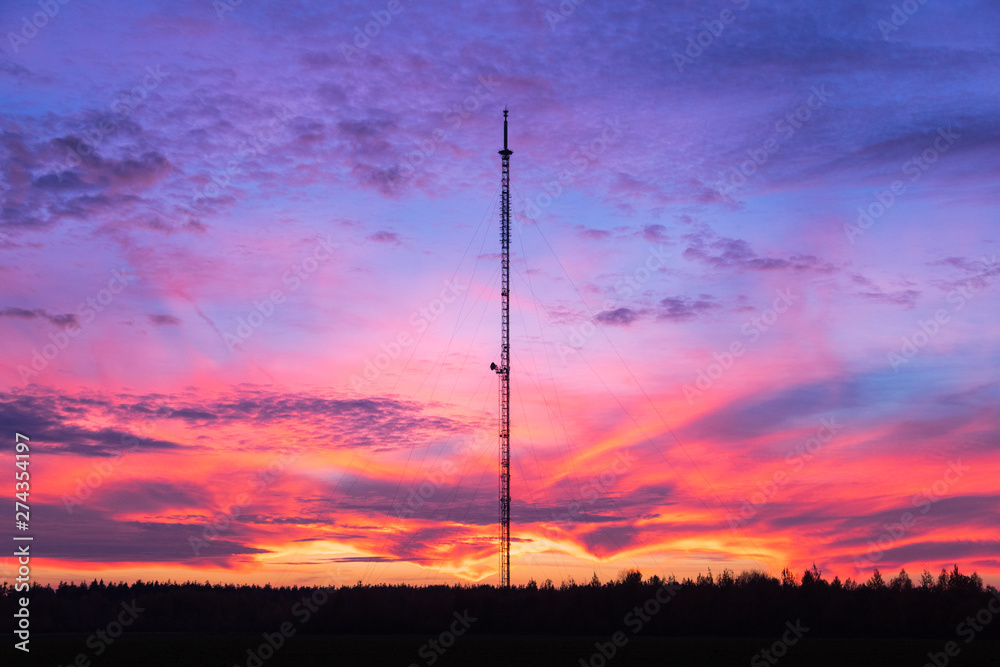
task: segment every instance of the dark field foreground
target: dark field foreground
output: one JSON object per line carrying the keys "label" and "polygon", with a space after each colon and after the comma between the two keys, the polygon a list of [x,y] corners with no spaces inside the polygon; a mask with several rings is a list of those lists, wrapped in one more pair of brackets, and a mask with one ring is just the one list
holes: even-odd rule
{"label": "dark field foreground", "polygon": [[601,667],[623,665],[825,665],[1000,666],[1000,592],[974,575],[962,575],[956,568],[935,578],[925,571],[916,587],[904,571],[886,583],[877,570],[866,584],[824,580],[814,568],[797,580],[787,569],[780,580],[757,571],[676,581],[625,569],[615,581],[555,586],[548,581],[504,590],[486,585],[443,586],[363,585],[332,587],[270,587],[164,582],[61,584],[57,588],[32,586],[29,605],[10,585],[0,582],[0,615],[31,629],[30,655],[14,651],[12,635],[1,664],[91,667],[107,665],[217,665],[223,667],[350,665],[446,666],[451,665],[560,665]]}
{"label": "dark field foreground", "polygon": [[[33,639],[30,659],[16,658],[12,664],[58,666],[71,664],[78,653],[86,652],[94,667],[121,665],[151,667],[176,667],[182,665],[230,667],[247,667],[248,649],[260,647],[260,635],[215,635],[134,634],[122,637],[97,658],[86,648],[87,635],[41,635]],[[312,636],[293,637],[263,663],[251,662],[250,666],[287,667],[392,665],[398,667],[431,664],[418,653],[429,638],[425,636]],[[485,666],[580,666],[581,657],[587,665],[595,651],[595,642],[608,642],[608,637],[477,636],[470,634],[460,638],[433,663],[437,667],[466,665]],[[769,665],[759,652],[772,644],[775,638],[667,638],[634,636],[608,663],[606,667],[640,665],[673,666]],[[942,652],[945,642],[937,640],[830,639],[804,637],[775,664],[790,667],[909,665],[920,667],[929,662],[928,653]],[[959,666],[1000,667],[1000,642],[983,639],[960,645],[960,653],[945,664]],[[603,664],[595,658],[592,665]]]}

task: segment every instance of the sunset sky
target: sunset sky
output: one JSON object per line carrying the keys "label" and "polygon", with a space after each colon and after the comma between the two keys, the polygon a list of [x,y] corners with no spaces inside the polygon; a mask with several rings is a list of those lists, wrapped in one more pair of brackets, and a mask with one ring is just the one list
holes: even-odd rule
{"label": "sunset sky", "polygon": [[[212,0],[95,3],[15,0],[0,6],[0,275],[2,475],[11,480],[15,431],[30,436],[32,576],[42,583],[95,578],[305,584],[497,582],[497,378],[488,366],[499,359],[499,198],[503,108],[509,107],[514,219],[512,250],[512,581],[609,579],[630,566],[651,574],[819,568],[831,580],[958,567],[1000,585],[1000,208],[1000,7],[996,2],[522,1],[442,3],[377,0],[338,3]],[[17,563],[5,551],[0,578],[11,579]]]}

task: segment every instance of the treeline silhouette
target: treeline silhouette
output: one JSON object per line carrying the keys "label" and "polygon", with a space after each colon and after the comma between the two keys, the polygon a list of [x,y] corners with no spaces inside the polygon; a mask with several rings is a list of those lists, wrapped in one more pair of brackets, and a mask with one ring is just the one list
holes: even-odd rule
{"label": "treeline silhouette", "polygon": [[[125,605],[133,603],[141,610],[129,632],[236,633],[273,632],[286,621],[305,634],[440,634],[464,613],[475,633],[509,633],[559,635],[603,635],[630,628],[640,617],[643,635],[684,636],[772,636],[798,620],[816,637],[936,637],[955,639],[956,628],[992,604],[1000,608],[1000,594],[977,575],[944,570],[936,577],[925,571],[914,584],[905,570],[885,581],[877,569],[865,583],[824,579],[814,566],[797,579],[787,568],[779,579],[759,571],[699,575],[694,580],[643,576],[638,570],[622,570],[615,580],[601,583],[595,574],[591,582],[530,583],[504,591],[489,585],[358,585],[328,588],[160,582],[60,584],[56,587],[35,585],[30,590],[31,627],[34,632],[70,632],[91,633],[116,619]],[[10,619],[20,594],[9,583],[0,584],[2,615]],[[1000,638],[999,619],[976,631],[976,638]]]}

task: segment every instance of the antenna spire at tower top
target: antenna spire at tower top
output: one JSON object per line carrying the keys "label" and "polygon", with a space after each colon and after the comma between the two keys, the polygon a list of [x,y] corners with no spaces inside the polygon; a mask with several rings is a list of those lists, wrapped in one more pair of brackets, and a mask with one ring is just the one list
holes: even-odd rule
{"label": "antenna spire at tower top", "polygon": [[503,149],[499,152],[501,155],[505,155],[509,157],[513,152],[509,150],[508,145],[508,108],[505,106],[503,113],[504,113],[504,140]]}

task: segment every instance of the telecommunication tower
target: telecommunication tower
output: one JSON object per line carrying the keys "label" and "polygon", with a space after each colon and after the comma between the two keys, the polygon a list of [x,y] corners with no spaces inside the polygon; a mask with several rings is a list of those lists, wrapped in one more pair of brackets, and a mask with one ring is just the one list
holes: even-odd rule
{"label": "telecommunication tower", "polygon": [[500,588],[505,589],[510,587],[510,418],[509,412],[510,392],[509,305],[510,288],[509,279],[510,215],[510,190],[509,165],[512,152],[508,147],[508,108],[504,108],[504,138],[503,149],[499,151],[502,161],[501,226],[500,238],[501,244],[501,353],[500,364],[491,363],[491,367],[499,376],[499,511],[500,536]]}

